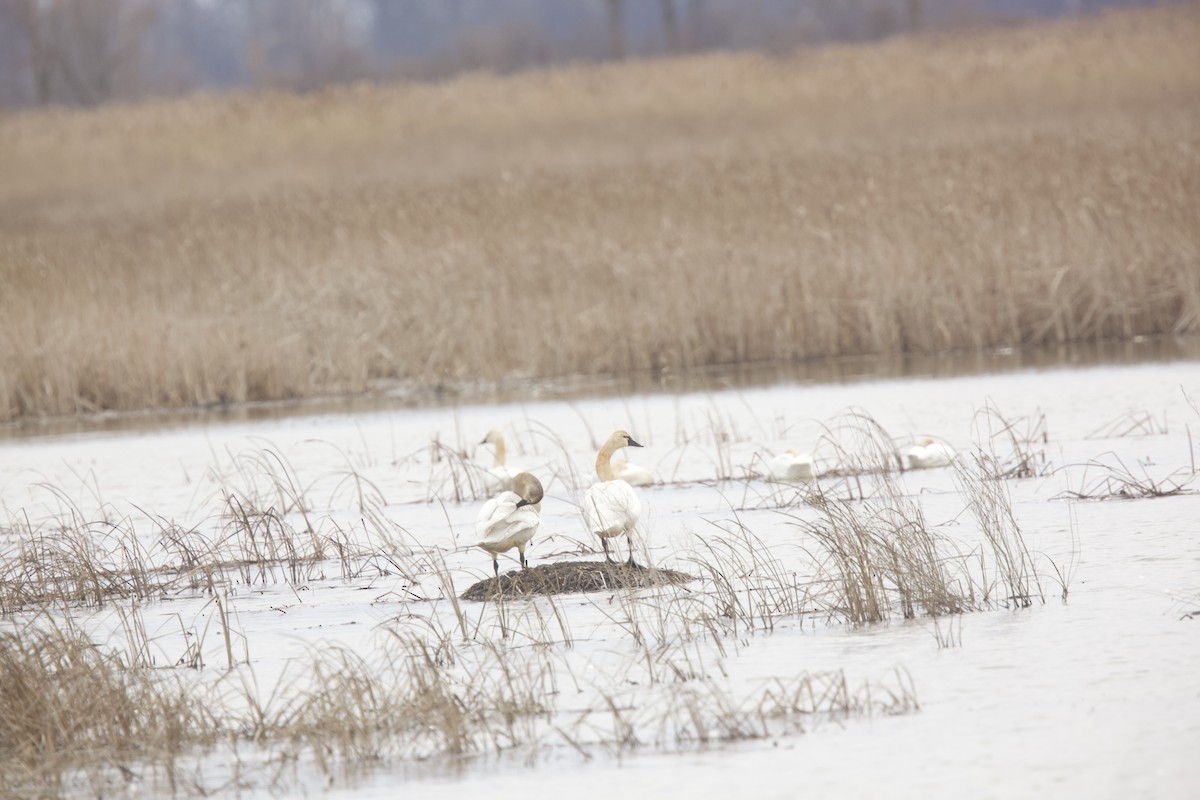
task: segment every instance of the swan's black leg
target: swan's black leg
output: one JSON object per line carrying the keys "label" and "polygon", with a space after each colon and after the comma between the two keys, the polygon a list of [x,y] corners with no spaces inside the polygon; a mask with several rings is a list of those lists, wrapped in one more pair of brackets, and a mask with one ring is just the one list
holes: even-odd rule
{"label": "swan's black leg", "polygon": [[608,549],[607,538],[602,538],[602,544],[606,562],[612,561],[611,560]]}
{"label": "swan's black leg", "polygon": [[520,562],[523,569],[528,569],[527,562],[525,555],[523,551],[519,552],[520,558]]}
{"label": "swan's black leg", "polygon": [[499,573],[498,560],[499,559],[495,558],[493,560],[495,575],[498,578]]}
{"label": "swan's black leg", "polygon": [[642,567],[635,562],[634,557],[634,546],[631,533],[627,535],[629,546],[629,558],[627,565],[635,569],[641,569]]}

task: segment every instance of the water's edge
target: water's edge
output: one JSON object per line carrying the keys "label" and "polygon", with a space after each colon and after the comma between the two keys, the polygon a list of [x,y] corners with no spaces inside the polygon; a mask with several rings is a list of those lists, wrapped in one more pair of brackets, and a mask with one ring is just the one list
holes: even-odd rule
{"label": "water's edge", "polygon": [[758,362],[614,375],[587,375],[553,379],[512,378],[497,382],[464,382],[428,385],[397,381],[380,381],[365,393],[183,408],[164,408],[125,412],[103,412],[65,417],[27,418],[0,424],[0,441],[97,432],[144,431],[213,423],[265,421],[314,414],[354,414],[408,408],[427,408],[542,400],[571,400],[641,394],[677,394],[786,384],[846,384],[865,380],[939,378],[1015,372],[1021,370],[1200,361],[1200,336],[1116,340],[1037,347],[921,354],[850,356],[799,362]]}

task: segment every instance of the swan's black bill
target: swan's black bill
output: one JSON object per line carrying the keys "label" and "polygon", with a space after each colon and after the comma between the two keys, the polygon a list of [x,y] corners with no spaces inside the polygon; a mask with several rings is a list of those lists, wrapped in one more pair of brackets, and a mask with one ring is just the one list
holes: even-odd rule
{"label": "swan's black bill", "polygon": [[627,445],[634,447],[642,447],[644,446],[632,439],[632,437],[627,436]]}

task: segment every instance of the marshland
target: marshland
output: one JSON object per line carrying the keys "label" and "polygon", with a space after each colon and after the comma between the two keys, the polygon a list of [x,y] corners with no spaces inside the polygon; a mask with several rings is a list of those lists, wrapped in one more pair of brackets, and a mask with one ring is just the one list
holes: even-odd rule
{"label": "marshland", "polygon": [[300,95],[205,96],[80,112],[31,111],[0,116],[0,419],[368,392],[464,391],[505,381],[780,360],[923,353],[1193,334],[1200,318],[1200,281],[1195,198],[1200,195],[1199,84],[1194,55],[1200,15],[1188,4],[1008,30],[895,38],[872,46],[835,46],[783,56],[719,55],[576,67],[505,77],[473,75],[437,84],[367,85]]}
{"label": "marshland", "polygon": [[[16,796],[393,795],[399,785],[423,796],[656,793],[873,796],[1023,795],[1188,797],[1199,783],[1200,701],[1194,684],[1200,604],[1200,214],[1198,6],[1185,4],[1012,28],[910,36],[783,55],[713,54],[292,94],[251,93],[0,115],[0,678],[0,792]],[[497,452],[493,428],[506,440],[504,466],[533,473],[545,489],[527,556],[534,571],[605,561],[584,509],[599,447],[618,429],[638,440],[618,455],[649,472],[633,540],[638,563],[677,578],[580,592],[469,594],[494,569],[475,532]],[[947,464],[916,469],[905,453],[927,439],[953,453]],[[807,455],[812,478],[782,480],[771,465],[787,451]],[[497,555],[501,579],[521,570],[515,550]]]}

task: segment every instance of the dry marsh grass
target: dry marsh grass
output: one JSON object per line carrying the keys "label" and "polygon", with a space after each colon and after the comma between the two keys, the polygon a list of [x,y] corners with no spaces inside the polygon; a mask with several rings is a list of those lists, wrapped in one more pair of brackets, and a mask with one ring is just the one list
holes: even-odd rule
{"label": "dry marsh grass", "polygon": [[18,796],[52,796],[88,785],[100,796],[127,784],[144,765],[155,765],[167,783],[174,783],[174,764],[194,746],[212,743],[215,732],[203,703],[178,677],[134,666],[124,654],[100,649],[73,624],[0,631],[0,758],[0,791]]}
{"label": "dry marsh grass", "polygon": [[[538,610],[540,601],[497,601],[481,610],[467,636],[460,636],[454,620],[430,615],[418,626],[405,614],[382,626],[380,644],[363,653],[335,645],[312,649],[310,657],[291,661],[274,682],[261,684],[249,661],[218,672],[179,660],[186,673],[165,669],[142,655],[147,642],[136,604],[129,607],[125,634],[98,646],[62,611],[46,612],[27,621],[7,620],[0,636],[0,733],[0,791],[51,796],[76,792],[107,794],[124,785],[159,786],[180,794],[208,794],[219,787],[223,772],[204,769],[205,758],[234,759],[240,786],[275,785],[280,767],[303,760],[331,779],[353,765],[463,756],[567,746],[589,759],[594,754],[650,747],[668,750],[796,733],[822,721],[916,710],[915,690],[906,675],[855,685],[842,671],[791,674],[783,678],[735,684],[727,680],[724,649],[698,646],[697,637],[668,639],[649,630],[653,615],[670,626],[686,622],[652,597],[621,593],[614,614],[633,612],[621,626],[630,637],[576,659],[561,617]],[[697,623],[699,638],[728,636]]]}
{"label": "dry marsh grass", "polygon": [[989,402],[981,411],[977,412],[973,421],[973,426],[981,451],[988,454],[999,478],[1012,479],[1026,479],[1044,475],[1053,470],[1046,453],[1049,437],[1048,423],[1045,413],[1039,412],[1028,416],[1009,418]]}
{"label": "dry marsh grass", "polygon": [[1059,494],[1058,499],[1091,500],[1124,500],[1157,498],[1196,493],[1200,473],[1193,467],[1181,467],[1166,475],[1152,474],[1148,464],[1137,462],[1135,469],[1128,466],[1123,459],[1111,452],[1096,457],[1083,464],[1076,485]]}
{"label": "dry marsh grass", "polygon": [[1006,474],[993,455],[977,451],[971,459],[961,458],[954,461],[955,477],[968,508],[976,520],[992,557],[991,561],[995,574],[991,582],[987,578],[987,568],[984,559],[979,559],[984,602],[995,603],[1014,608],[1027,608],[1037,601],[1044,602],[1044,594],[1034,554],[1029,550],[1013,509],[1009,488],[1003,480]]}
{"label": "dry marsh grass", "polygon": [[1043,26],[806,51],[781,59],[738,54],[574,68],[503,78],[473,75],[441,84],[351,88],[301,96],[274,94],[210,97],[84,112],[40,111],[0,117],[0,419],[311,396],[399,385],[442,388],[498,380],[875,353],[926,352],[1196,332],[1200,315],[1200,252],[1195,223],[1200,186],[1200,75],[1194,67],[1200,10],[1189,4]]}
{"label": "dry marsh grass", "polygon": [[304,584],[310,581],[387,575],[398,576],[413,587],[436,568],[434,555],[415,541],[407,530],[380,512],[383,501],[376,488],[354,470],[327,475],[324,483],[337,482],[330,496],[350,502],[357,513],[351,517],[312,512],[315,484],[301,485],[292,467],[275,450],[255,448],[235,456],[233,472],[216,472],[218,514],[188,526],[145,511],[137,516],[115,514],[107,505],[88,515],[59,488],[43,487],[61,501],[58,513],[37,522],[15,515],[0,523],[0,616],[43,607],[100,607],[119,600],[157,600],[169,595],[197,593],[216,597],[230,585]]}
{"label": "dry marsh grass", "polygon": [[1130,410],[1118,415],[1111,420],[1097,428],[1086,436],[1087,439],[1102,439],[1167,435],[1169,431],[1165,413],[1161,420],[1151,412],[1143,410]]}
{"label": "dry marsh grass", "polygon": [[858,503],[831,499],[818,492],[809,502],[821,513],[814,521],[792,516],[791,521],[810,544],[812,556],[817,565],[817,581],[828,589],[818,595],[827,615],[857,625],[885,622],[898,610],[905,619],[954,615],[980,608],[976,580],[965,567],[965,561],[948,540],[930,529],[918,504],[901,494],[885,473],[878,496]]}
{"label": "dry marsh grass", "polygon": [[[0,630],[3,683],[21,688],[0,698],[0,792],[59,794],[78,784],[94,794],[110,793],[133,775],[182,793],[216,791],[210,758],[238,764],[237,785],[272,785],[286,765],[305,764],[331,780],[356,765],[510,752],[575,751],[583,757],[650,747],[670,750],[791,734],[855,716],[904,713],[919,707],[907,675],[863,684],[838,671],[732,681],[729,659],[754,646],[754,638],[815,623],[874,624],[929,616],[938,647],[961,645],[961,613],[992,607],[1029,605],[1042,595],[1034,557],[1024,544],[995,462],[958,467],[962,491],[980,526],[981,552],[964,555],[927,523],[918,500],[904,493],[890,434],[862,411],[852,410],[825,427],[829,461],[864,469],[869,492],[834,500],[845,478],[824,478],[805,495],[805,506],[752,512],[782,518],[797,529],[796,540],[770,545],[754,533],[751,515],[729,505],[729,520],[713,520],[673,555],[697,580],[571,597],[493,596],[483,603],[459,603],[444,552],[409,538],[375,507],[383,497],[348,464],[322,479],[306,479],[272,447],[231,454],[227,465],[213,471],[215,516],[190,529],[153,515],[121,517],[108,508],[94,523],[60,490],[64,514],[48,522],[11,521],[0,549]],[[260,685],[250,653],[257,645],[240,625],[238,596],[269,583],[333,582],[384,571],[401,577],[395,616],[379,625],[380,645],[359,649],[317,644]],[[33,761],[41,725],[59,726],[76,690],[89,692],[96,705],[87,727],[53,732],[64,740],[54,760]],[[144,620],[139,606],[167,594],[185,602],[190,592],[193,620],[168,633]],[[116,632],[92,642],[70,619],[77,606],[106,606]],[[718,450],[740,433],[714,423],[705,446]],[[331,506],[351,508],[362,529],[337,525]],[[60,680],[79,671],[90,672],[74,686]],[[1073,565],[1060,575],[1064,595]]]}
{"label": "dry marsh grass", "polygon": [[[665,584],[576,597],[589,605],[614,637],[597,652],[591,635],[576,636],[577,617],[554,597],[495,597],[482,604],[458,604],[444,554],[408,540],[379,518],[359,539],[317,510],[320,481],[305,482],[275,450],[236,453],[210,501],[223,510],[188,529],[157,516],[121,517],[108,508],[93,521],[59,489],[63,515],[40,523],[14,519],[3,531],[0,567],[0,790],[22,794],[109,794],[136,784],[184,794],[213,792],[227,779],[239,785],[273,785],[285,765],[303,762],[330,778],[349,766],[520,750],[531,754],[565,745],[583,756],[648,747],[670,750],[805,731],[822,720],[914,710],[916,694],[903,675],[881,682],[854,684],[839,670],[744,683],[730,682],[724,659],[749,645],[748,636],[773,632],[779,619],[800,617],[820,604],[775,552],[737,522],[700,537],[686,561],[703,576],[693,587]],[[314,645],[309,657],[290,660],[272,683],[260,683],[250,653],[256,647],[238,617],[239,596],[267,584],[346,580],[371,569],[401,576],[425,593],[396,598],[401,612],[381,626],[382,645],[366,651]],[[190,605],[168,629],[144,617],[144,604],[165,597]],[[350,504],[371,496],[354,476],[333,475],[337,499]],[[205,764],[232,762],[234,778]],[[73,710],[87,717],[74,725],[66,716]],[[48,758],[37,749],[48,741],[54,749]]]}
{"label": "dry marsh grass", "polygon": [[[978,526],[977,548],[968,553],[926,521],[919,498],[905,492],[892,436],[863,410],[851,409],[823,426],[822,453],[844,469],[813,484],[798,503],[728,508],[729,519],[711,519],[672,557],[698,576],[697,580],[564,598],[502,595],[481,603],[459,603],[445,552],[409,536],[382,513],[383,494],[354,469],[354,459],[323,477],[307,478],[271,446],[234,453],[213,473],[212,517],[189,529],[155,515],[123,516],[100,503],[98,488],[82,483],[102,508],[93,521],[64,490],[46,487],[62,508],[61,516],[38,524],[21,517],[0,528],[0,742],[0,794],[114,794],[134,783],[201,795],[219,790],[220,773],[204,766],[225,757],[243,770],[228,786],[290,788],[275,776],[300,763],[333,780],[351,766],[511,752],[577,751],[582,757],[647,748],[673,750],[804,732],[825,721],[918,709],[912,680],[902,671],[881,682],[854,682],[839,670],[812,674],[792,666],[784,677],[737,680],[729,658],[755,646],[755,638],[819,622],[867,625],[928,617],[938,647],[962,645],[962,613],[997,607],[1022,608],[1044,600],[1040,555],[1027,547],[1008,492],[1010,449],[1025,463],[1048,438],[1043,414],[1011,422],[990,407],[976,419],[981,446],[1006,452],[956,460],[959,493]],[[240,596],[273,582],[344,581],[372,573],[402,576],[390,600],[400,610],[378,627],[381,645],[357,649],[317,643],[260,684],[236,607]],[[195,617],[168,634],[143,618],[142,604],[168,594],[191,603]],[[105,605],[119,623],[107,638],[72,622],[74,607]],[[705,446],[719,452],[745,437],[731,422],[709,419],[702,434]],[[768,545],[752,527],[771,515],[795,529],[795,539]],[[1077,558],[1060,568],[1052,563],[1065,601]],[[464,469],[466,453],[434,443],[429,455],[454,453],[451,469]],[[864,473],[856,496],[839,496],[853,470]],[[352,509],[356,526],[341,525],[335,508]],[[79,707],[92,712],[72,728],[67,713]],[[560,449],[563,443],[545,431],[541,445]],[[53,742],[52,757],[40,758],[41,742]],[[701,436],[680,430],[681,446]]]}

